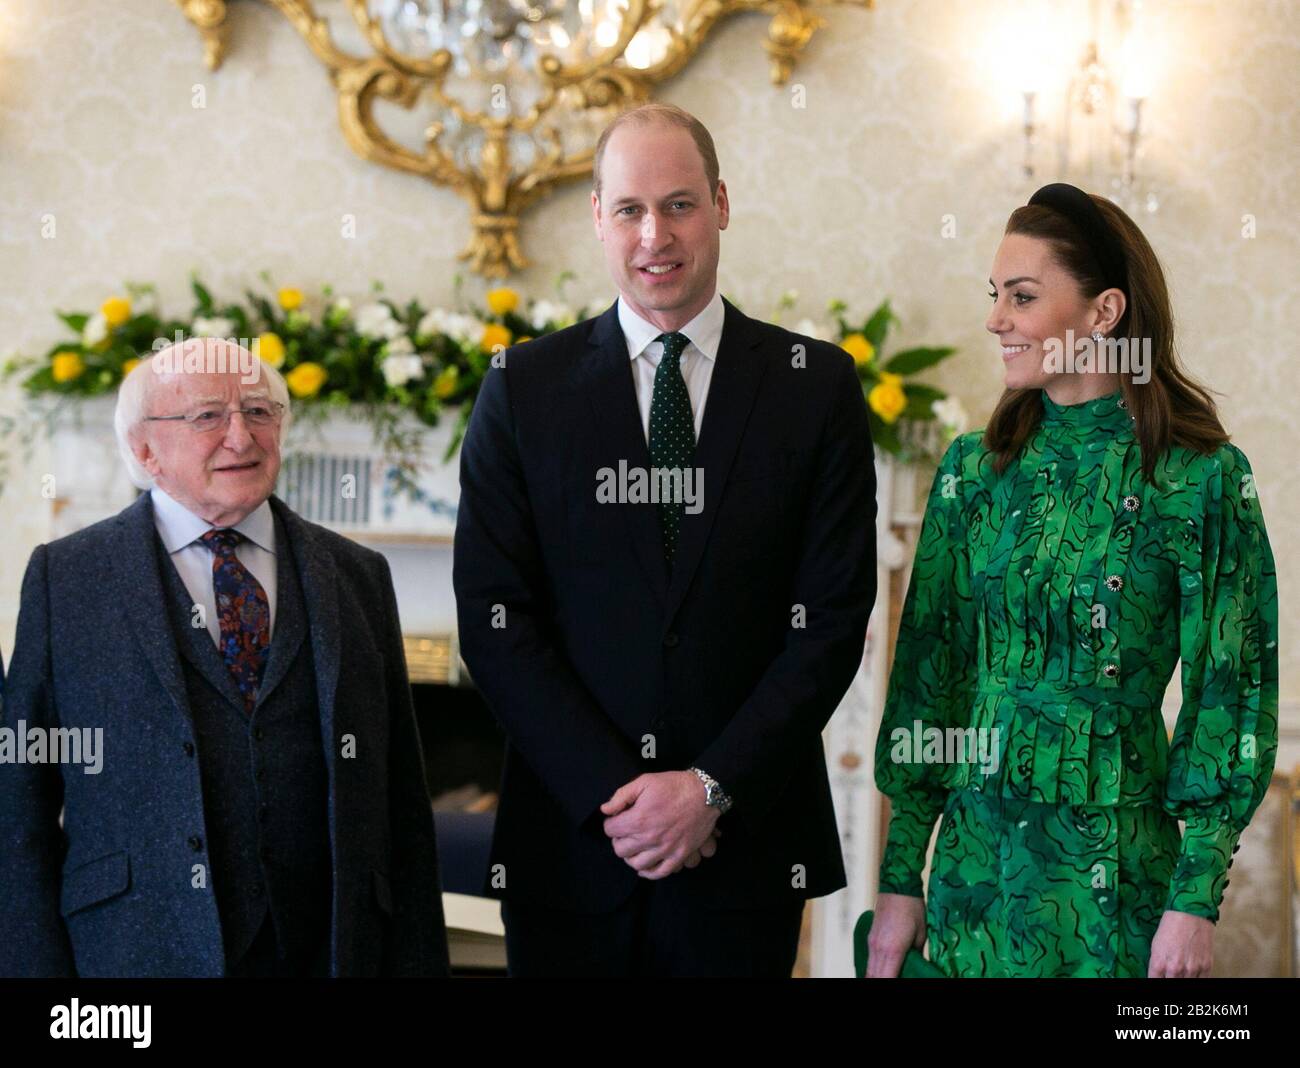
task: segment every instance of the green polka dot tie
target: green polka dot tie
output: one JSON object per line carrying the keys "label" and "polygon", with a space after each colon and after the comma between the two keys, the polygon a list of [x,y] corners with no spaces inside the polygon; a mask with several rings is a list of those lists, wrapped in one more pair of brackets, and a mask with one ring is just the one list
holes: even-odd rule
{"label": "green polka dot tie", "polygon": [[[649,452],[652,467],[658,469],[678,469],[684,472],[692,462],[695,444],[694,426],[689,394],[681,368],[681,355],[690,340],[683,334],[674,332],[660,335],[657,339],[663,343],[664,350],[656,371],[650,413]],[[658,511],[666,561],[671,569],[677,546],[680,524],[685,506],[683,500],[660,500]]]}

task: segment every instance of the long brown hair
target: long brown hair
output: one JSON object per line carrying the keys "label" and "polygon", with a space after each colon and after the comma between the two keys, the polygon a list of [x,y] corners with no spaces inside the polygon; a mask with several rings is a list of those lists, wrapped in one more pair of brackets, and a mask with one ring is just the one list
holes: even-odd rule
{"label": "long brown hair", "polygon": [[[1130,351],[1138,351],[1143,338],[1150,338],[1150,379],[1144,384],[1133,383],[1131,374],[1122,374],[1121,386],[1141,451],[1142,479],[1152,484],[1157,460],[1175,443],[1206,454],[1229,440],[1209,391],[1191,378],[1181,366],[1175,349],[1173,316],[1163,271],[1149,242],[1129,216],[1107,198],[1089,194],[1124,250],[1128,278],[1126,308],[1111,336],[1129,338]],[[1063,215],[1041,204],[1019,207],[1011,215],[1004,231],[1047,240],[1058,263],[1075,279],[1087,299],[1106,289],[1098,259],[1076,225]],[[1011,463],[1043,417],[1039,389],[1005,389],[990,418],[982,443],[994,456],[994,470],[1000,475]]]}

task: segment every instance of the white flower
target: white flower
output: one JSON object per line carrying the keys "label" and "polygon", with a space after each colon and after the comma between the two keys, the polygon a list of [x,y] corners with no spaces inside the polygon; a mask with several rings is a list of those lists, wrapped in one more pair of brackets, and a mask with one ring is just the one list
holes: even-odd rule
{"label": "white flower", "polygon": [[483,324],[473,316],[449,312],[443,309],[432,309],[423,316],[417,327],[417,335],[423,337],[444,334],[460,342],[477,343],[483,334]]}
{"label": "white flower", "polygon": [[402,334],[388,341],[385,347],[387,354],[391,356],[398,355],[407,355],[416,351],[410,338],[406,334]]}
{"label": "white flower", "polygon": [[547,300],[539,300],[532,304],[529,310],[528,317],[532,323],[540,328],[548,324],[561,328],[571,325],[576,321],[576,314],[570,307],[564,304]]}
{"label": "white flower", "polygon": [[424,314],[417,324],[416,335],[420,337],[430,337],[444,332],[443,327],[448,314],[441,309],[434,308]]}
{"label": "white flower", "polygon": [[421,357],[413,353],[391,354],[391,346],[395,341],[390,344],[390,354],[381,361],[381,371],[389,387],[399,387],[414,379],[421,377],[425,370]]}
{"label": "white flower", "polygon": [[940,400],[934,401],[931,406],[931,410],[939,421],[955,436],[965,432],[968,422],[968,415],[958,398],[953,395]]}
{"label": "white flower", "polygon": [[82,344],[89,347],[100,343],[108,337],[109,331],[107,320],[102,312],[96,312],[88,320],[83,329]]}
{"label": "white flower", "polygon": [[362,307],[356,314],[355,324],[357,332],[365,337],[391,339],[404,332],[402,326],[393,317],[391,309],[385,304],[376,302]]}
{"label": "white flower", "polygon": [[323,321],[326,326],[336,328],[342,325],[349,318],[351,311],[351,302],[345,297],[340,297],[331,303],[326,310]]}
{"label": "white flower", "polygon": [[199,337],[227,338],[233,335],[235,324],[230,318],[217,316],[209,318],[199,317],[194,320],[191,332],[192,336]]}
{"label": "white flower", "polygon": [[794,325],[793,329],[794,333],[822,340],[831,340],[830,330],[809,318],[804,318]]}

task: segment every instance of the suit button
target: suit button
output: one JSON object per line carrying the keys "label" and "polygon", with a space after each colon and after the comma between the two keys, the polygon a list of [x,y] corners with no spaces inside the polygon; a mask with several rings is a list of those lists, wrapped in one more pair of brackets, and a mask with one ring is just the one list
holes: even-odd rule
{"label": "suit button", "polygon": [[263,739],[264,735],[263,729],[259,726],[253,729],[253,735],[254,739],[259,741]]}
{"label": "suit button", "polygon": [[192,850],[196,852],[202,851],[203,845],[203,841],[201,837],[197,835],[193,835],[188,838],[188,843]]}
{"label": "suit button", "polygon": [[671,632],[664,637],[663,644],[667,647],[672,648],[677,646],[679,642],[679,639],[675,632]]}
{"label": "suit button", "polygon": [[256,897],[261,897],[265,889],[261,883],[255,883],[252,887],[252,894]]}
{"label": "suit button", "polygon": [[192,742],[186,741],[183,745],[183,752],[189,757],[193,757],[195,753],[195,747]]}

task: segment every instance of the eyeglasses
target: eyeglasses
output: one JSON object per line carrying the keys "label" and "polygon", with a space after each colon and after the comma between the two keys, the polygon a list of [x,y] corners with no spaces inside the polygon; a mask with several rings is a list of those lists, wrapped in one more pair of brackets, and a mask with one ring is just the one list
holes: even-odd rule
{"label": "eyeglasses", "polygon": [[248,427],[262,428],[274,426],[280,422],[285,406],[279,402],[270,401],[254,404],[241,409],[229,410],[215,405],[202,407],[181,415],[144,417],[144,421],[184,421],[195,433],[207,433],[227,429],[234,411],[239,411]]}

